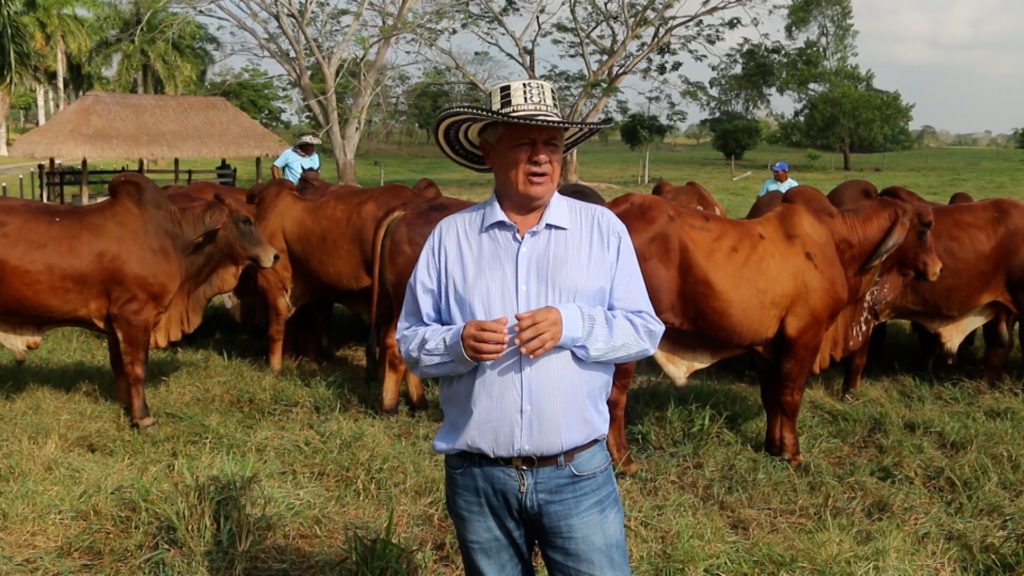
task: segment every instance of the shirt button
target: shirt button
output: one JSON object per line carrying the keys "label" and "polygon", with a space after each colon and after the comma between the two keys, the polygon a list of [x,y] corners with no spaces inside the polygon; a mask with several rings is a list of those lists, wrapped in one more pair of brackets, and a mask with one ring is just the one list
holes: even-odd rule
{"label": "shirt button", "polygon": [[532,409],[530,406],[526,406],[525,409],[525,413],[529,414],[530,412],[531,414]]}
{"label": "shirt button", "polygon": [[530,372],[530,368],[531,367],[527,366],[524,371],[526,372]]}
{"label": "shirt button", "polygon": [[522,285],[521,287],[521,291],[526,291],[527,287],[526,285]]}
{"label": "shirt button", "polygon": [[528,451],[530,450],[530,446],[526,445],[524,445],[524,451]]}

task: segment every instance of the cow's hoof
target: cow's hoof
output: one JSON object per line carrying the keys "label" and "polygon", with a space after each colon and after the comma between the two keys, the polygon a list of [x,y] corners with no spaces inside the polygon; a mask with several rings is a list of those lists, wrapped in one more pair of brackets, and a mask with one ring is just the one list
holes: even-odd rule
{"label": "cow's hoof", "polygon": [[788,454],[783,454],[782,458],[790,464],[790,466],[795,467],[800,466],[804,460],[802,454],[798,453],[794,455]]}
{"label": "cow's hoof", "polygon": [[149,416],[137,421],[133,421],[132,427],[140,430],[144,430],[153,428],[157,423],[156,419],[150,416]]}

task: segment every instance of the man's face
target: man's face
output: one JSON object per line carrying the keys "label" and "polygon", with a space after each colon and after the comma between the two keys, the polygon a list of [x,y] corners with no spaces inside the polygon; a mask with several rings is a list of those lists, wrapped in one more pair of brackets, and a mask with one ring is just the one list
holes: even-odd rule
{"label": "man's face", "polygon": [[298,150],[302,155],[307,156],[311,155],[314,151],[314,144],[304,143],[298,146]]}
{"label": "man's face", "polygon": [[556,191],[559,182],[563,158],[564,130],[560,128],[511,123],[506,125],[495,143],[481,142],[481,150],[488,166],[492,168],[494,174],[496,190],[501,194],[522,196],[526,199],[546,200]]}
{"label": "man's face", "polygon": [[780,171],[774,171],[773,174],[774,179],[779,182],[785,182],[788,178],[788,171],[778,170]]}

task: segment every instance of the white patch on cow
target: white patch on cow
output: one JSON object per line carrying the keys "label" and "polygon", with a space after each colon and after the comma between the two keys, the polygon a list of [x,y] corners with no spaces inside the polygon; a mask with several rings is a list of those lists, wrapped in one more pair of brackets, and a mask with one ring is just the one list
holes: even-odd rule
{"label": "white patch on cow", "polygon": [[989,304],[971,311],[955,320],[933,319],[918,320],[918,322],[937,335],[942,343],[946,355],[955,355],[959,346],[966,336],[996,316],[997,309]]}
{"label": "white patch on cow", "polygon": [[666,339],[662,339],[657,350],[654,355],[654,359],[677,388],[687,385],[690,374],[707,367],[723,359],[734,355],[734,352],[724,351],[712,351],[700,349],[691,349],[676,345]]}
{"label": "white patch on cow", "polygon": [[219,295],[222,304],[227,310],[233,319],[238,323],[242,323],[241,312],[241,302],[233,293],[230,292]]}
{"label": "white patch on cow", "polygon": [[854,322],[851,328],[850,339],[847,344],[848,348],[852,349],[864,342],[877,322],[877,315],[875,311],[878,307],[889,303],[892,298],[892,291],[888,282],[876,280],[866,294],[860,315]]}
{"label": "white patch on cow", "polygon": [[18,362],[24,361],[26,357],[27,351],[37,349],[41,343],[43,331],[33,328],[20,327],[12,326],[0,323],[0,346],[7,348],[13,352]]}

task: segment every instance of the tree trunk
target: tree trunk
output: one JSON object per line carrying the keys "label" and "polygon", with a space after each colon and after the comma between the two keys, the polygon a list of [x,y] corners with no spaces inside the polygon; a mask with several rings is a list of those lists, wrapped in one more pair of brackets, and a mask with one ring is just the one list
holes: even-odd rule
{"label": "tree trunk", "polygon": [[7,147],[8,131],[8,117],[10,110],[11,99],[9,94],[4,90],[0,92],[0,156],[5,157],[9,156],[9,152]]}
{"label": "tree trunk", "polygon": [[577,154],[577,150],[573,149],[569,154],[565,155],[563,162],[562,177],[562,181],[565,183],[575,183],[579,182],[579,170]]}
{"label": "tree trunk", "polygon": [[65,47],[62,38],[58,38],[56,63],[57,107],[58,111],[63,110],[65,106],[66,99],[64,79],[66,66]]}
{"label": "tree trunk", "polygon": [[844,144],[842,152],[843,152],[843,159],[844,171],[851,171],[852,167],[852,163],[851,152],[849,144]]}
{"label": "tree trunk", "polygon": [[46,123],[45,100],[45,89],[42,83],[36,83],[37,126],[42,126]]}
{"label": "tree trunk", "polygon": [[51,118],[55,112],[54,101],[54,96],[53,89],[49,86],[46,87],[47,107],[47,113]]}
{"label": "tree trunk", "polygon": [[650,148],[649,146],[645,148],[644,163],[643,173],[644,175],[643,182],[645,185],[649,183],[649,156]]}

